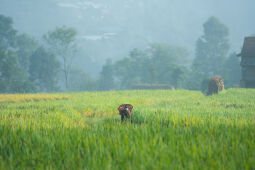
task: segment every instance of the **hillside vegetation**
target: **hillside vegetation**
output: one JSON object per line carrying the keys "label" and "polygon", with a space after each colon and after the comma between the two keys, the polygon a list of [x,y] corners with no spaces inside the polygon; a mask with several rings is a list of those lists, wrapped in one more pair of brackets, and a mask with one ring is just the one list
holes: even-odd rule
{"label": "hillside vegetation", "polygon": [[[255,90],[249,89],[228,89],[218,95],[205,96],[200,92],[182,90],[170,91],[166,90],[146,91],[125,91],[93,92],[58,94],[0,95],[0,169],[133,169],[255,169]],[[127,122],[121,124],[117,108],[122,103],[129,103],[134,106],[133,115],[133,123]]]}

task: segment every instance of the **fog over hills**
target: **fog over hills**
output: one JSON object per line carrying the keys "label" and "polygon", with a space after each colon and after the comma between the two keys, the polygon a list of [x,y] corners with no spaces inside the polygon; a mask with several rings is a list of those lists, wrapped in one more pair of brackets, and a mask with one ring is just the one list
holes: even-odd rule
{"label": "fog over hills", "polygon": [[144,48],[148,43],[157,42],[163,42],[186,47],[190,52],[190,57],[194,56],[195,43],[198,38],[203,32],[203,23],[211,16],[216,16],[230,29],[230,35],[231,51],[235,51],[239,52],[243,42],[244,37],[255,33],[255,24],[254,20],[255,12],[254,8],[255,4],[255,0],[197,0],[195,1],[189,0],[96,0],[0,0],[0,14],[12,17],[14,21],[14,27],[21,32],[27,33],[39,39],[44,34],[58,26],[64,25],[73,27],[77,29],[79,33],[79,41],[83,52],[80,54],[78,66],[85,67],[87,72],[97,74],[108,57],[116,60],[127,55],[132,48]]}

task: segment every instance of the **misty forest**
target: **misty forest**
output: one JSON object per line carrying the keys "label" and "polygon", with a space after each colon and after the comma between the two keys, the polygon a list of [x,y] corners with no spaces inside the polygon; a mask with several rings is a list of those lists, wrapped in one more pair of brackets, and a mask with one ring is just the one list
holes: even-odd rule
{"label": "misty forest", "polygon": [[136,85],[168,85],[176,89],[184,89],[206,91],[209,78],[214,75],[220,75],[224,78],[225,88],[237,87],[241,79],[240,59],[236,56],[241,50],[244,37],[255,34],[254,24],[252,17],[255,13],[252,7],[255,2],[248,0],[248,3],[216,0],[205,2],[201,0],[193,2],[163,0],[159,2],[154,0],[101,1],[103,0],[90,1],[72,0],[73,1],[57,0],[35,1],[0,0],[0,93],[64,92],[69,91],[101,91],[125,89],[136,89]]}

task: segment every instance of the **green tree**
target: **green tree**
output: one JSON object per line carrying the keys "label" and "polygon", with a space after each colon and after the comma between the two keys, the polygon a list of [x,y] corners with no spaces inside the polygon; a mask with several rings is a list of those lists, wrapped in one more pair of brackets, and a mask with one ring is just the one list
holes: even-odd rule
{"label": "green tree", "polygon": [[204,35],[198,39],[196,47],[196,57],[193,64],[193,69],[204,73],[207,75],[212,74],[212,75],[219,74],[221,71],[223,65],[227,56],[227,54],[229,50],[229,45],[228,38],[229,32],[227,27],[216,18],[215,17],[211,17],[205,22],[203,26],[204,28]]}
{"label": "green tree", "polygon": [[5,52],[7,51],[1,50],[0,51],[0,93],[22,93],[33,92],[34,88],[33,84],[28,80],[27,76],[24,71],[24,70],[19,67],[18,61],[18,57],[11,51]]}
{"label": "green tree", "polygon": [[155,68],[152,70],[156,70],[154,74],[156,78],[155,83],[159,83],[175,85],[179,84],[175,81],[180,81],[180,80],[184,73],[184,64],[188,63],[187,55],[188,57],[188,52],[185,48],[176,46],[174,46],[167,44],[162,44],[156,43],[158,44],[152,44],[150,47],[148,56],[149,55],[150,56],[152,65]]}
{"label": "green tree", "polygon": [[29,81],[28,77],[29,57],[35,49],[37,45],[36,41],[25,34],[18,35],[16,30],[13,27],[13,23],[12,18],[0,15],[0,42],[1,58],[0,62],[1,68],[1,92],[14,93],[20,92],[21,93],[26,92],[30,92],[34,90],[33,84]]}
{"label": "green tree", "polygon": [[5,15],[0,15],[0,50],[6,50],[15,47],[16,42],[16,38],[17,32],[13,27],[13,23],[12,18],[4,16]]}
{"label": "green tree", "polygon": [[30,68],[29,66],[30,79],[36,86],[37,87],[37,91],[50,92],[56,91],[59,89],[58,84],[58,72],[59,74],[60,65],[58,61],[54,55],[46,51],[44,47],[39,47],[30,57]]}
{"label": "green tree", "polygon": [[47,44],[51,52],[56,56],[61,59],[62,70],[64,74],[65,84],[66,90],[68,90],[69,81],[69,76],[72,66],[74,58],[77,52],[76,37],[77,33],[75,29],[73,28],[68,28],[64,26],[62,27],[58,27],[53,31],[48,32],[44,37],[43,37]]}
{"label": "green tree", "polygon": [[70,72],[69,80],[70,84],[69,85],[69,89],[72,91],[93,91],[97,90],[98,86],[98,82],[92,78],[86,73],[82,70],[77,68],[72,68]]}
{"label": "green tree", "polygon": [[153,77],[154,73],[151,69],[153,69],[153,67],[151,67],[151,64],[149,58],[146,53],[142,51],[137,49],[133,49],[130,53],[129,56],[122,59],[116,62],[113,67],[114,69],[114,74],[115,74],[120,85],[118,88],[123,89],[127,89],[131,88],[133,84],[152,82]]}
{"label": "green tree", "polygon": [[30,61],[29,57],[34,53],[38,46],[38,44],[36,40],[31,37],[27,34],[21,34],[16,37],[16,53],[18,57],[19,65],[22,68],[26,71],[28,71],[29,67],[29,61]]}
{"label": "green tree", "polygon": [[109,59],[105,62],[107,63],[104,65],[100,74],[99,85],[99,90],[110,90],[115,88],[114,81],[114,71],[112,61],[113,60]]}
{"label": "green tree", "polygon": [[240,58],[238,58],[236,53],[232,53],[227,59],[224,64],[224,68],[222,72],[223,77],[225,86],[226,88],[231,87],[233,87],[233,85],[237,85],[240,84],[241,77],[241,73]]}
{"label": "green tree", "polygon": [[132,87],[132,85],[141,83],[152,84],[165,84],[174,85],[178,88],[179,87],[184,87],[184,83],[185,77],[187,73],[187,70],[183,63],[187,64],[187,57],[188,53],[186,49],[182,47],[173,46],[166,44],[151,44],[147,50],[143,51],[135,49],[130,52],[129,56],[118,61],[114,65],[115,72],[117,77],[120,82],[122,88],[128,88]]}
{"label": "green tree", "polygon": [[[197,41],[196,48],[196,56],[193,62],[192,68],[194,76],[193,79],[197,84],[200,84],[203,80],[208,78],[208,76],[216,75],[221,73],[229,50],[229,46],[228,37],[229,33],[228,28],[215,17],[210,17],[204,24],[203,26],[204,30],[204,35],[200,37]],[[198,87],[200,87],[200,85],[195,85]]]}
{"label": "green tree", "polygon": [[188,71],[185,67],[177,65],[173,65],[171,69],[172,70],[171,81],[172,79],[171,84],[176,88],[186,88],[187,86],[185,80],[187,79],[187,75]]}

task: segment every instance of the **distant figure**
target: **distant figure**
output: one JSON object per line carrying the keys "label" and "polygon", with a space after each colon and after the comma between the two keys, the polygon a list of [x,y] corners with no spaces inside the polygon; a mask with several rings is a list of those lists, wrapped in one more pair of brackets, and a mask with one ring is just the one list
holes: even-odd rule
{"label": "distant figure", "polygon": [[208,90],[207,94],[210,95],[214,94],[218,94],[219,92],[224,90],[224,85],[223,80],[221,76],[213,76],[209,81],[208,86]]}
{"label": "distant figure", "polygon": [[[118,107],[119,113],[121,116],[121,122],[122,122],[127,119],[131,119],[132,112],[133,106],[130,104],[123,104]],[[131,121],[132,123],[132,120]]]}

